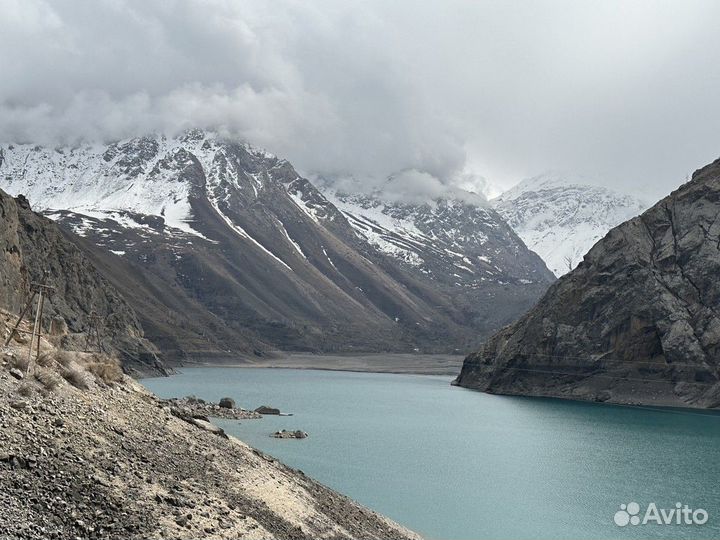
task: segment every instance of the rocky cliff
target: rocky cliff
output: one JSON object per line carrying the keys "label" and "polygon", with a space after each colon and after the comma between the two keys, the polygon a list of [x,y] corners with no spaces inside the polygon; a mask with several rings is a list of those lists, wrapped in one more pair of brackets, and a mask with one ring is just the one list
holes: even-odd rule
{"label": "rocky cliff", "polygon": [[78,247],[71,242],[54,222],[33,212],[27,200],[22,197],[15,199],[0,190],[0,307],[19,315],[28,297],[31,283],[46,280],[54,289],[44,304],[43,328],[47,332],[53,319],[63,319],[68,331],[55,337],[67,347],[85,347],[85,334],[90,328],[90,316],[93,311],[100,317],[99,330],[103,348],[121,355],[127,369],[143,371],[164,371],[155,353],[156,349],[143,337],[143,331],[134,311],[125,300],[100,274]]}
{"label": "rocky cliff", "polygon": [[720,407],[720,280],[720,163],[719,159],[695,173],[689,182],[641,215],[613,229],[587,253],[577,268],[556,282],[530,312],[486,341],[480,350],[466,359],[455,384],[492,393],[546,396],[628,403],[706,407]]}

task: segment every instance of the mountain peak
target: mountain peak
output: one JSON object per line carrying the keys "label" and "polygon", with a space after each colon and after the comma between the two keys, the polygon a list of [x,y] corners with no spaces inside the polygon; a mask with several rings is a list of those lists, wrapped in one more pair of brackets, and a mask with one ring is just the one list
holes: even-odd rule
{"label": "mountain peak", "polygon": [[493,206],[507,221],[530,248],[540,255],[555,275],[561,276],[576,266],[586,252],[612,228],[642,212],[648,206],[642,201],[632,196],[620,193],[600,185],[597,179],[575,173],[548,172],[525,180],[492,201]]}

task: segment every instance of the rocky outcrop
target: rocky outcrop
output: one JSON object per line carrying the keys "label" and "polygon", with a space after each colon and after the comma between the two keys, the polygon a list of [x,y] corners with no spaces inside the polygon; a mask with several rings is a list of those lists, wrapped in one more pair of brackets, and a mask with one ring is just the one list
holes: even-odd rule
{"label": "rocky outcrop", "polygon": [[0,190],[0,307],[19,314],[28,298],[31,283],[44,281],[54,289],[44,304],[43,326],[46,332],[53,328],[53,337],[66,346],[83,348],[86,334],[90,328],[90,317],[93,312],[100,318],[100,339],[104,349],[115,352],[122,357],[127,368],[147,372],[158,372],[164,369],[156,354],[157,349],[144,338],[143,331],[134,311],[125,300],[100,274],[80,249],[67,239],[54,222],[33,212],[27,200],[21,196],[15,199]]}
{"label": "rocky outcrop", "polygon": [[174,416],[185,419],[189,418],[207,420],[211,418],[218,418],[235,420],[258,419],[263,417],[254,411],[249,411],[235,406],[234,400],[232,400],[232,406],[223,406],[220,404],[209,403],[202,399],[192,396],[181,398],[172,398],[165,401],[171,412]]}
{"label": "rocky outcrop", "polygon": [[262,415],[280,415],[280,410],[276,408],[271,407],[264,405],[261,406],[257,408],[253,411]]}
{"label": "rocky outcrop", "polygon": [[284,439],[304,439],[308,437],[307,433],[301,430],[288,431],[283,429],[272,434],[271,437],[275,438]]}
{"label": "rocky outcrop", "polygon": [[455,384],[492,393],[549,396],[616,402],[703,407],[720,407],[720,279],[720,164],[719,160],[694,173],[692,180],[641,215],[613,229],[589,251],[577,268],[554,284],[530,312],[486,341],[480,350],[466,359]]}

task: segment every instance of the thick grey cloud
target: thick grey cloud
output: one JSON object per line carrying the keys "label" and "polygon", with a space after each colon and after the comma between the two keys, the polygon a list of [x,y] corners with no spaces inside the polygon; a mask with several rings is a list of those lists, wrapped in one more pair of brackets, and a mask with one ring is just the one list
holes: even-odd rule
{"label": "thick grey cloud", "polygon": [[0,137],[5,140],[74,141],[83,138],[115,139],[150,131],[172,132],[191,126],[222,128],[291,159],[305,173],[373,180],[403,171],[404,186],[414,177],[423,190],[438,183],[484,189],[483,176],[499,188],[548,169],[575,170],[603,178],[610,185],[658,197],[679,184],[688,172],[720,155],[720,31],[720,2],[710,1],[467,1],[371,0],[347,3],[336,0],[0,0]]}

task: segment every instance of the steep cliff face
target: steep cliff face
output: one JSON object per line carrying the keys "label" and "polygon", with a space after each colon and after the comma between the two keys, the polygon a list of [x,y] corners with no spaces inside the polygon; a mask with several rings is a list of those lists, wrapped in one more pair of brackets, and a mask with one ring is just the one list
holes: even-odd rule
{"label": "steep cliff face", "polygon": [[480,350],[466,359],[456,384],[493,393],[552,396],[605,401],[705,407],[720,406],[720,226],[720,164],[719,160],[694,173],[691,181],[641,215],[613,229],[590,250],[578,267],[555,283],[530,312],[486,341]]}
{"label": "steep cliff face", "polygon": [[156,349],[144,339],[142,329],[134,312],[123,298],[100,274],[87,258],[52,221],[33,212],[27,200],[21,197],[15,199],[0,190],[0,307],[18,314],[27,300],[31,282],[42,282],[47,271],[47,283],[55,289],[45,301],[43,326],[46,332],[53,318],[60,317],[67,323],[70,334],[63,339],[67,341],[75,339],[76,343],[65,343],[69,347],[85,345],[81,334],[89,330],[89,316],[94,311],[101,319],[100,330],[103,346],[120,354],[128,368],[144,371],[163,371],[162,365],[155,354]]}

